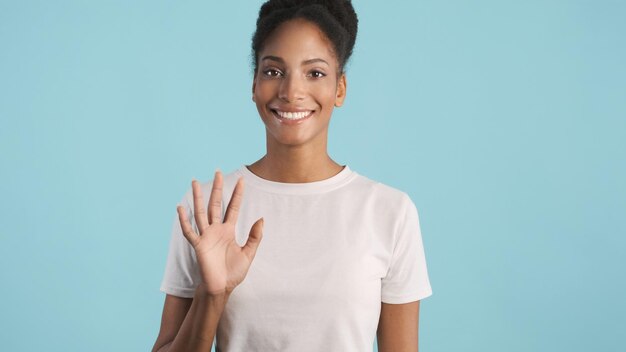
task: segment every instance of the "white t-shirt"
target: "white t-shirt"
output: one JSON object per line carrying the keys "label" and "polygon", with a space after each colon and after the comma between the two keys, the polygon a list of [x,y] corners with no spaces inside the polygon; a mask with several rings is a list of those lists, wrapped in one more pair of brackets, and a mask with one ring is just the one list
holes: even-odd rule
{"label": "white t-shirt", "polygon": [[[339,351],[372,351],[381,309],[381,302],[397,304],[420,300],[432,294],[426,264],[416,207],[407,194],[358,174],[346,166],[335,176],[321,181],[306,183],[282,183],[265,180],[251,172],[245,165],[224,177],[223,206],[224,213],[238,177],[244,176],[244,194],[236,230],[236,242],[243,247],[252,225],[260,216],[264,218],[263,238],[245,279],[231,294],[219,323],[216,335],[216,350],[224,352],[255,351],[296,351],[300,352]],[[176,216],[174,221],[166,268],[161,287],[161,292],[181,297],[193,297],[199,278],[195,252],[183,236]],[[193,200],[191,188],[180,203],[187,208],[188,219],[193,219]],[[208,203],[212,181],[202,184],[204,201]]]}

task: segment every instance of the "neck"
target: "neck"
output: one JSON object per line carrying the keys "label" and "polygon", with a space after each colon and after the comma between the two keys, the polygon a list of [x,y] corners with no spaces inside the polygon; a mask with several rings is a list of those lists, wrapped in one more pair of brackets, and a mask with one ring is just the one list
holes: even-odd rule
{"label": "neck", "polygon": [[266,155],[248,167],[250,171],[260,177],[274,182],[293,183],[305,183],[319,181],[332,177],[341,171],[344,168],[329,157],[327,153],[326,143],[317,146],[307,145],[291,146],[272,144],[268,139]]}

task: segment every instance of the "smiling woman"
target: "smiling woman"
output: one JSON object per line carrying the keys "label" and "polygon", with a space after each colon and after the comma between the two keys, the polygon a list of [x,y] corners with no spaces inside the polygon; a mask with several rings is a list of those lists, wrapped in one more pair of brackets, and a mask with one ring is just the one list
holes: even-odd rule
{"label": "smiling woman", "polygon": [[324,34],[315,24],[303,19],[294,19],[280,25],[267,40],[259,55],[261,59],[254,78],[253,89],[253,99],[256,103],[258,111],[266,126],[268,148],[277,148],[279,144],[294,146],[305,145],[317,154],[325,155],[328,129],[333,107],[343,105],[346,91],[345,75],[338,72],[338,63],[331,44]]}
{"label": "smiling woman", "polygon": [[209,351],[215,336],[218,351],[371,351],[377,335],[379,352],[418,351],[419,301],[432,293],[428,276],[417,211],[413,202],[406,193],[369,179],[334,161],[327,153],[328,129],[334,108],[343,105],[347,90],[345,66],[356,40],[357,18],[351,3],[345,0],[323,1],[269,0],[261,8],[253,41],[254,69],[252,96],[266,130],[266,153],[257,161],[226,175],[218,171],[211,183],[194,182],[178,207],[179,220],[173,226],[167,265],[161,288],[166,295],[161,326],[153,351]]}

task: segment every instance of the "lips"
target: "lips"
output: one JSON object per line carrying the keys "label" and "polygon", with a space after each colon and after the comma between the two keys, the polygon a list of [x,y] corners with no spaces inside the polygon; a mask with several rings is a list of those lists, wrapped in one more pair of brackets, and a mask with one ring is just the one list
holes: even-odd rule
{"label": "lips", "polygon": [[290,112],[286,111],[274,110],[275,113],[282,118],[291,120],[295,120],[305,118],[312,114],[313,111],[309,110],[310,111],[306,111]]}
{"label": "lips", "polygon": [[297,109],[298,110],[287,111],[276,109],[270,109],[275,117],[284,123],[296,123],[304,120],[313,115],[314,110]]}

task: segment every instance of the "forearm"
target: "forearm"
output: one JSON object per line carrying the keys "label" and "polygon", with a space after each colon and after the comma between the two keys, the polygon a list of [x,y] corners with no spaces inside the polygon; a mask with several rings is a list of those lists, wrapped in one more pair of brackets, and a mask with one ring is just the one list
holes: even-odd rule
{"label": "forearm", "polygon": [[169,352],[187,352],[200,351],[205,352],[211,350],[212,345],[216,332],[219,321],[229,297],[229,293],[213,294],[207,293],[206,289],[201,285],[196,290],[192,304],[174,340],[166,351]]}

